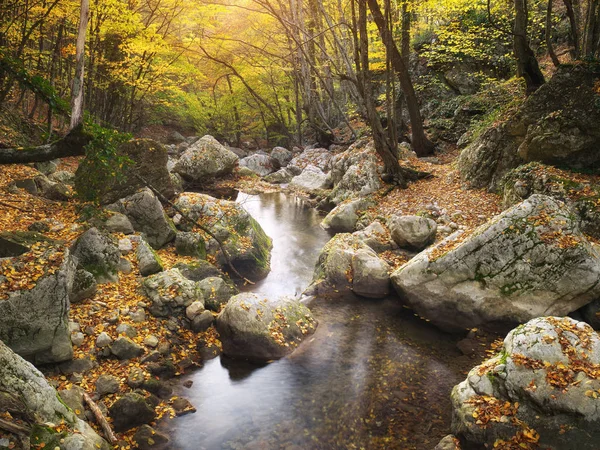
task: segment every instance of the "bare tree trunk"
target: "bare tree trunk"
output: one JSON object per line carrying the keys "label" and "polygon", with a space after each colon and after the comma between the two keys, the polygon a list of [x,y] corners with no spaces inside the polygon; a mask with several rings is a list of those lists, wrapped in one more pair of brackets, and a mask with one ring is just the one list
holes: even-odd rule
{"label": "bare tree trunk", "polygon": [[552,24],[552,16],[553,0],[548,0],[546,19],[545,39],[548,53],[555,67],[557,67],[561,64],[554,50],[553,45],[551,38]]}
{"label": "bare tree trunk", "polygon": [[89,15],[89,0],[81,0],[80,20],[76,48],[76,69],[75,76],[73,80],[71,102],[71,116],[70,129],[73,129],[83,122],[83,109],[84,77],[85,49],[85,43],[87,27]]}
{"label": "bare tree trunk", "polygon": [[535,55],[529,45],[527,27],[528,29],[528,9],[527,0],[514,0],[515,14],[514,28],[513,32],[514,36],[513,43],[514,53],[517,60],[517,74],[525,79],[527,95],[535,92],[545,81],[540,69]]}

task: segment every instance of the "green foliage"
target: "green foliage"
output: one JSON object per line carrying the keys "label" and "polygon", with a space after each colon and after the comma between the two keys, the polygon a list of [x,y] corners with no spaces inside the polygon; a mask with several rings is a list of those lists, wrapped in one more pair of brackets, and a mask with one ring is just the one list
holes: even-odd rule
{"label": "green foliage", "polygon": [[92,174],[86,181],[85,185],[79,185],[77,191],[78,194],[82,200],[87,201],[98,202],[102,186],[123,180],[123,170],[125,166],[131,163],[130,159],[125,156],[118,153],[118,147],[123,143],[131,140],[132,136],[127,133],[121,133],[116,130],[103,127],[88,120],[84,128],[91,134],[92,138],[89,144],[85,147],[86,153],[85,164],[89,170],[88,173]]}

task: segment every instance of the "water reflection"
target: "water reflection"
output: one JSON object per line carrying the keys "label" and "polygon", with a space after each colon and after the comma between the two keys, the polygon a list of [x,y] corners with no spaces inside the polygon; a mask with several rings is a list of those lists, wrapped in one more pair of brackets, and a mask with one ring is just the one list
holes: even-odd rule
{"label": "water reflection", "polygon": [[[198,412],[171,421],[172,448],[189,450],[208,449],[337,449],[360,448],[403,449],[431,449],[448,431],[450,419],[449,391],[473,362],[459,355],[453,339],[415,318],[411,312],[401,307],[396,299],[376,301],[352,297],[344,299],[317,299],[310,306],[320,323],[316,333],[289,357],[261,367],[222,358],[210,361],[200,370],[186,377],[195,381],[190,389],[180,388],[180,394],[190,399]],[[314,264],[320,249],[329,238],[318,226],[319,217],[313,212],[279,194],[263,196],[240,196],[240,200],[274,240],[272,274],[252,289],[267,295],[293,294],[304,289],[310,281]]]}

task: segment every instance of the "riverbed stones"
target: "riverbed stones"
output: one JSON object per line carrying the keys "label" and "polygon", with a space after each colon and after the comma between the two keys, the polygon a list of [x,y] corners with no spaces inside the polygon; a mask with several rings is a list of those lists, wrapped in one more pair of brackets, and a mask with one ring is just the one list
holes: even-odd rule
{"label": "riverbed stones", "polygon": [[129,338],[125,336],[119,336],[110,346],[110,350],[112,354],[121,360],[128,360],[139,356],[144,353],[144,348],[133,341]]}
{"label": "riverbed stones", "polygon": [[137,243],[136,256],[138,263],[138,268],[141,275],[145,277],[163,271],[163,265],[161,259],[157,254],[143,238]]}
{"label": "riverbed stones", "polygon": [[[242,206],[234,201],[220,200],[204,194],[186,193],[177,198],[176,206],[181,209],[194,220],[218,221],[218,225],[214,226],[212,231],[217,235],[222,242],[231,262],[241,275],[254,281],[265,277],[270,270],[270,261],[272,242],[262,228]],[[219,266],[224,268],[228,265],[220,248],[216,254],[216,259]]]}
{"label": "riverbed stones", "polygon": [[127,216],[123,214],[119,213],[113,212],[111,216],[107,219],[104,225],[107,231],[114,233],[122,233],[127,235],[134,233],[134,228]]}
{"label": "riverbed stones", "polygon": [[257,175],[262,177],[270,174],[279,169],[280,165],[279,161],[273,158],[268,155],[260,153],[257,153],[246,157],[239,160],[239,166],[248,168]]}
{"label": "riverbed stones", "polygon": [[401,216],[393,215],[388,222],[388,225],[392,238],[399,247],[417,251],[420,251],[432,243],[435,239],[437,229],[437,225],[435,221],[428,218],[417,216]]}
{"label": "riverbed stones", "polygon": [[217,329],[221,337],[224,354],[232,357],[262,361],[280,358],[290,353],[307,337],[315,331],[316,323],[309,309],[298,301],[290,298],[282,298],[274,300],[249,293],[244,293],[233,296],[217,318]]}
{"label": "riverbed stones", "polygon": [[103,374],[98,377],[95,384],[97,394],[100,396],[116,393],[120,390],[120,384],[119,379],[111,375]]}
{"label": "riverbed stones", "polygon": [[377,254],[395,248],[395,243],[392,241],[390,232],[380,221],[374,221],[363,229],[355,232],[352,234],[359,239],[375,251]]}
{"label": "riverbed stones", "polygon": [[286,167],[290,162],[293,158],[293,153],[290,151],[282,147],[275,147],[271,152],[271,157],[278,161],[281,167]]}
{"label": "riverbed stones", "polygon": [[212,136],[206,135],[198,140],[184,151],[175,166],[173,170],[180,175],[187,181],[192,182],[203,182],[231,173],[238,162],[238,156],[230,150],[223,146]]}
{"label": "riverbed stones", "polygon": [[127,393],[120,398],[110,407],[109,412],[110,416],[113,420],[113,424],[115,431],[120,432],[128,430],[137,426],[147,424],[153,421],[156,416],[155,410],[150,406],[145,398],[139,394],[135,393]]}
{"label": "riverbed stones", "polygon": [[159,200],[149,188],[145,188],[136,193],[108,206],[108,209],[119,212],[127,216],[136,231],[141,232],[145,239],[153,248],[158,249],[175,239],[176,231],[171,221],[166,215],[164,210]]}
{"label": "riverbed stones", "polygon": [[110,282],[114,282],[118,280],[118,267],[121,256],[121,254],[116,244],[111,237],[101,232],[96,228],[90,228],[77,239],[71,248],[71,253],[77,262],[78,268],[82,268],[94,275],[98,283]]}
{"label": "riverbed stones", "polygon": [[310,166],[316,167],[322,171],[328,170],[329,164],[333,154],[324,148],[318,148],[316,149],[308,149],[296,156],[289,162],[289,166],[294,166],[303,170]]}
{"label": "riverbed stones", "polygon": [[179,269],[183,276],[188,279],[195,281],[200,281],[209,277],[223,277],[224,275],[222,271],[212,264],[204,260],[199,260],[188,263],[178,263],[173,267]]}
{"label": "riverbed stones", "polygon": [[75,273],[71,290],[69,294],[70,303],[79,303],[86,299],[93,297],[97,291],[97,281],[93,274],[83,269],[78,269]]}
{"label": "riverbed stones", "polygon": [[547,315],[565,315],[600,297],[600,253],[579,230],[577,221],[571,211],[562,203],[544,195],[533,195],[527,200],[513,207],[477,229],[461,241],[452,236],[439,244],[421,253],[393,273],[392,280],[397,292],[416,312],[444,330],[453,331],[485,325],[504,327],[508,324],[523,323],[535,317]]}
{"label": "riverbed stones", "polygon": [[341,203],[328,213],[321,223],[321,227],[327,231],[336,232],[353,232],[359,219],[360,210],[361,211],[373,205],[373,202],[363,198]]}
{"label": "riverbed stones", "polygon": [[232,296],[239,292],[233,283],[226,281],[220,277],[208,277],[199,282],[198,283],[198,287],[202,293],[205,307],[208,309],[215,311],[219,311],[222,305],[226,304]]}
{"label": "riverbed stones", "polygon": [[472,445],[492,447],[497,440],[512,441],[519,434],[522,438],[529,438],[541,448],[594,450],[600,437],[600,413],[597,407],[600,376],[597,369],[600,364],[600,337],[590,326],[567,317],[545,317],[535,319],[509,332],[499,354],[471,370],[465,380],[452,390],[453,415],[452,432]]}
{"label": "riverbed stones", "polygon": [[312,194],[317,194],[321,191],[331,187],[331,182],[329,177],[319,168],[309,164],[302,172],[300,175],[293,177],[290,183],[290,187]]}
{"label": "riverbed stones", "polygon": [[264,181],[275,184],[282,184],[289,183],[295,175],[292,171],[287,168],[282,168],[277,171],[270,174],[264,177]]}
{"label": "riverbed stones", "polygon": [[136,432],[133,438],[137,446],[141,450],[151,450],[163,448],[168,444],[169,440],[167,435],[156,430],[148,425],[142,425]]}
{"label": "riverbed stones", "polygon": [[200,333],[205,331],[213,324],[215,320],[213,315],[210,311],[206,310],[201,313],[195,316],[192,321],[190,326],[192,330],[197,333]]}
{"label": "riverbed stones", "polygon": [[[42,374],[31,364],[10,350],[4,343],[0,341],[0,396],[0,409],[4,412],[10,412],[32,422],[43,424],[47,423],[60,424],[63,420],[69,427],[67,433],[61,445],[74,450],[95,449],[107,450],[111,448],[106,441],[99,437],[91,427],[81,420],[62,402],[55,389],[50,386]],[[35,445],[53,448],[58,445],[53,433],[43,433]]]}
{"label": "riverbed stones", "polygon": [[177,255],[186,256],[193,256],[202,259],[206,259],[206,245],[204,239],[199,233],[191,232],[178,232],[175,239],[175,247]]}
{"label": "riverbed stones", "polygon": [[196,282],[185,278],[178,269],[171,269],[150,276],[143,280],[142,287],[151,304],[148,309],[153,316],[162,317],[170,317],[176,315],[184,315],[187,307],[196,301],[203,302],[202,294]]}
{"label": "riverbed stones", "polygon": [[333,237],[324,247],[320,254],[316,265],[312,283],[307,291],[325,295],[342,295],[349,290],[358,295],[371,298],[382,298],[388,295],[390,291],[390,279],[389,274],[390,268],[387,263],[380,259],[374,251],[356,236],[346,233],[340,233]]}

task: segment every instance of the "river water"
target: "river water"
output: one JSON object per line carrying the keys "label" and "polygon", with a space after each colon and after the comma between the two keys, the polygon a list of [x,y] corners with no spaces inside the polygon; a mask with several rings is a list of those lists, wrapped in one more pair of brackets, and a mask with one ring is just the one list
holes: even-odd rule
{"label": "river water", "polygon": [[[449,395],[453,386],[464,379],[466,371],[475,364],[456,349],[456,338],[438,331],[401,306],[398,299],[372,300],[351,297],[340,299],[316,299],[309,305],[319,323],[316,333],[300,346],[291,356],[264,366],[256,366],[222,357],[206,362],[204,367],[184,377],[181,381],[194,380],[191,389],[178,388],[178,394],[188,398],[197,409],[197,413],[174,419],[170,424],[171,448],[187,450],[215,449],[426,449],[431,450],[440,439],[449,432],[451,412]],[[322,218],[298,199],[279,193],[254,196],[240,193],[238,199],[273,239],[272,270],[268,277],[248,290],[269,296],[298,295],[309,285],[319,251],[331,237],[318,226]]]}

